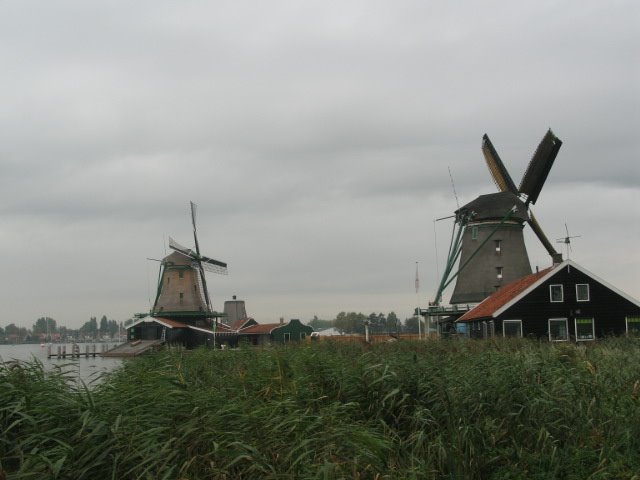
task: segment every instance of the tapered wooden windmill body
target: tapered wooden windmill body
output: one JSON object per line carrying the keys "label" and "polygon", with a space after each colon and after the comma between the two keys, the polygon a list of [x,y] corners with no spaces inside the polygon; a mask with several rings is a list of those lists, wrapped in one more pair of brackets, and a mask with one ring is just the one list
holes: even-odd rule
{"label": "tapered wooden windmill body", "polygon": [[169,316],[176,314],[183,316],[190,313],[196,315],[207,312],[207,304],[198,268],[194,266],[191,259],[177,252],[173,252],[162,260],[162,269],[156,299],[152,311],[152,315],[160,315]]}

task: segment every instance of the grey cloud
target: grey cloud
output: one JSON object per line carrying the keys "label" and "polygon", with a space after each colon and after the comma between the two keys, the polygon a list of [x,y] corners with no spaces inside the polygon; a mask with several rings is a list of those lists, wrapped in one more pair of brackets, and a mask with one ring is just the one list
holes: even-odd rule
{"label": "grey cloud", "polygon": [[[188,200],[200,204],[199,225],[203,246],[211,255],[229,261],[231,276],[210,279],[216,305],[235,293],[245,296],[258,320],[289,316],[331,315],[346,309],[409,312],[413,309],[413,268],[419,260],[424,277],[422,295],[425,299],[436,283],[434,220],[456,209],[448,169],[452,171],[461,204],[495,189],[480,152],[481,135],[488,132],[513,177],[518,181],[541,137],[550,126],[564,143],[535,211],[551,236],[570,223],[585,236],[576,250],[588,268],[638,297],[638,277],[617,271],[618,257],[601,251],[602,233],[592,225],[604,225],[617,250],[635,252],[622,210],[633,217],[639,179],[638,39],[636,2],[492,2],[487,4],[439,2],[269,2],[60,2],[33,1],[0,3],[0,57],[6,73],[0,80],[3,98],[0,114],[1,215],[4,221],[0,245],[7,254],[11,283],[0,283],[10,300],[0,324],[15,320],[26,325],[47,312],[64,323],[77,326],[90,316],[105,313],[121,319],[146,307],[156,274],[144,258],[163,255],[163,237],[169,234],[187,245],[191,240]],[[529,241],[533,263],[548,261],[534,241]],[[438,241],[446,245],[449,226],[437,225]],[[585,215],[584,198],[602,199]],[[29,283],[41,301],[33,303],[23,287]]]}

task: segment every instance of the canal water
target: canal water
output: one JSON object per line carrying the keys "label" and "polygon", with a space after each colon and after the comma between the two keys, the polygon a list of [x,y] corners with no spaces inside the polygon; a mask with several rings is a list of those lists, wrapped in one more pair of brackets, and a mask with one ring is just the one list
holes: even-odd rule
{"label": "canal water", "polygon": [[[47,347],[39,344],[24,344],[12,345],[4,344],[0,346],[0,362],[21,361],[29,361],[35,359],[41,362],[46,370],[51,370],[56,368],[60,368],[72,375],[88,384],[98,382],[101,376],[114,370],[122,365],[123,359],[117,358],[104,358],[98,355],[101,350],[101,344],[96,344],[97,357],[84,358],[84,357],[72,359],[68,357],[65,359],[47,358]],[[58,344],[52,344],[52,353],[56,353]],[[66,344],[66,351],[70,354],[72,346],[71,344]],[[85,344],[80,344],[80,351],[85,352]],[[117,343],[108,343],[108,349],[114,347]]]}

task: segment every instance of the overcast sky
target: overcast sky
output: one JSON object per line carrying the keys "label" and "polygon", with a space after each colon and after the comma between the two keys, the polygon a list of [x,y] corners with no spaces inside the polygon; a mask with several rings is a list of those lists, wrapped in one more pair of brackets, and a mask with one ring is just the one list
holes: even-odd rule
{"label": "overcast sky", "polygon": [[[159,267],[146,257],[162,258],[168,235],[183,244],[193,246],[188,201],[198,203],[198,231],[202,253],[229,263],[229,276],[207,275],[215,310],[234,295],[246,300],[248,313],[263,323],[283,318],[334,318],[339,311],[394,312],[408,318],[417,302],[414,286],[415,262],[419,261],[421,304],[433,298],[453,225],[433,220],[457,209],[448,168],[461,204],[495,190],[480,149],[482,135],[487,132],[517,184],[544,132],[550,127],[564,143],[534,210],[546,234],[554,240],[565,235],[565,221],[574,236],[571,259],[631,296],[640,299],[640,4],[636,1],[304,1],[53,1],[5,0],[0,3],[0,243],[2,258],[0,327],[12,322],[28,327],[45,314],[70,327],[78,327],[92,316],[123,320],[150,309]],[[532,266],[549,266],[550,258],[528,230],[526,235]]]}

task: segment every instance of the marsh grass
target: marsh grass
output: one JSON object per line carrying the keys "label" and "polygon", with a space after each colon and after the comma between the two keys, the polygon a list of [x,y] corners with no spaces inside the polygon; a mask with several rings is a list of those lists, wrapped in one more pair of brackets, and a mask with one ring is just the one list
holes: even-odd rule
{"label": "marsh grass", "polygon": [[169,351],[129,362],[96,385],[88,386],[61,372],[46,372],[38,362],[0,366],[0,469],[11,479],[158,479],[342,478],[569,479],[640,478],[640,345],[631,339],[612,339],[586,346],[540,343],[523,340],[450,342],[440,341],[367,345],[323,343],[264,349]]}

